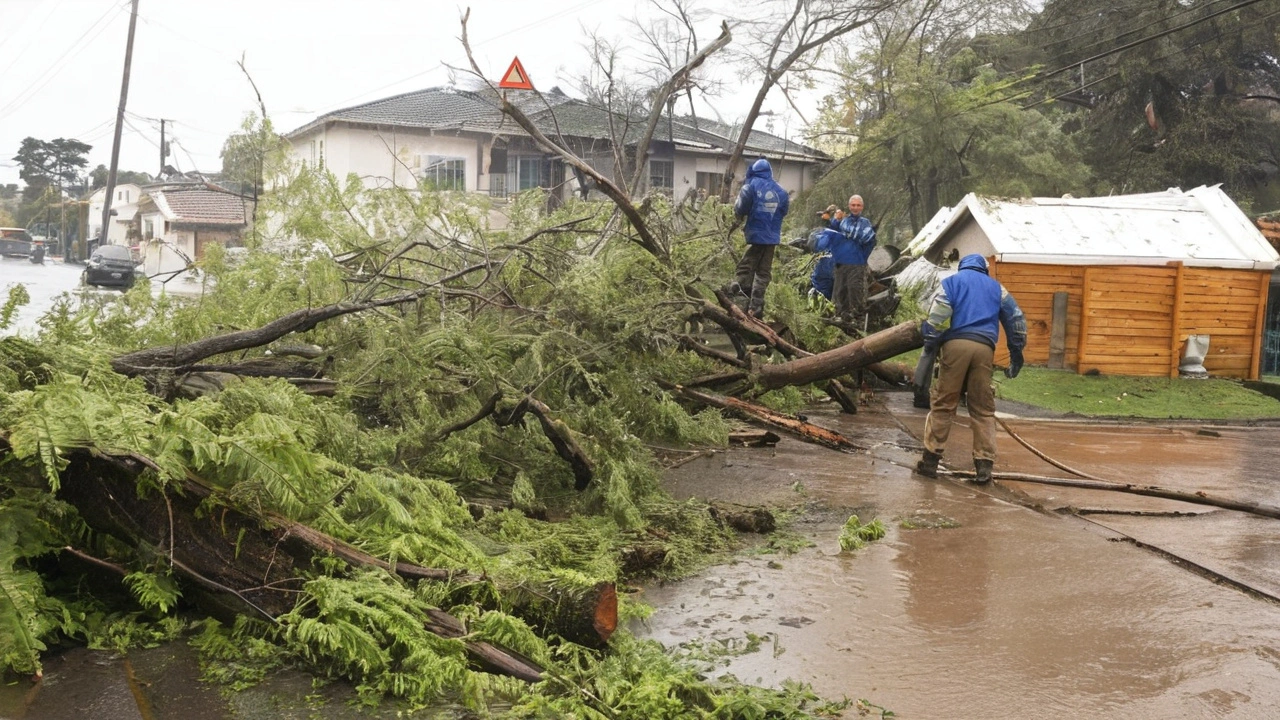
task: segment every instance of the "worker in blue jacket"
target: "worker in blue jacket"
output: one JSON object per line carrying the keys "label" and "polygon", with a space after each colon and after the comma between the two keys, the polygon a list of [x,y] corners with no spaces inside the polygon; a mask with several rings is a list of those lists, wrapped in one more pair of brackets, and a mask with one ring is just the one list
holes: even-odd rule
{"label": "worker in blue jacket", "polygon": [[860,195],[854,194],[848,200],[849,214],[837,212],[829,227],[840,232],[844,241],[836,243],[832,250],[834,266],[834,301],[838,316],[849,322],[861,321],[866,313],[867,288],[869,283],[867,260],[876,244],[875,230],[869,220],[863,215],[864,203]]}
{"label": "worker in blue jacket", "polygon": [[763,315],[765,294],[772,277],[771,269],[776,249],[781,239],[782,222],[789,209],[789,195],[773,179],[771,167],[767,160],[760,158],[751,165],[734,206],[734,215],[740,219],[745,219],[744,234],[748,247],[736,270],[736,280],[730,287],[731,294],[740,294],[749,297],[747,312],[757,318]]}
{"label": "worker in blue jacket", "polygon": [[917,464],[916,473],[936,478],[939,461],[944,451],[961,392],[965,390],[973,438],[974,483],[990,483],[996,454],[995,396],[991,381],[993,358],[1000,327],[1004,329],[1011,362],[1004,372],[1008,378],[1016,378],[1022,366],[1027,334],[1025,318],[1016,301],[999,282],[989,276],[987,261],[981,255],[971,254],[962,258],[955,274],[942,281],[941,290],[933,302],[927,319],[921,326],[926,352],[938,351],[937,378],[933,385],[930,412],[926,421],[923,458]]}

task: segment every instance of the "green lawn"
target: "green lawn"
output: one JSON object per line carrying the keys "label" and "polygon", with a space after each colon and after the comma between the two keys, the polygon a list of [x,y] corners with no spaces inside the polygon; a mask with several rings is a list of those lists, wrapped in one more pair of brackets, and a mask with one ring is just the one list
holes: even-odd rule
{"label": "green lawn", "polygon": [[1110,376],[1082,376],[1073,372],[1026,367],[1015,380],[1009,380],[1000,373],[995,374],[998,397],[1052,410],[1090,416],[1122,416],[1146,418],[1230,419],[1280,418],[1280,401],[1243,387],[1239,382],[1216,379],[1203,380]]}

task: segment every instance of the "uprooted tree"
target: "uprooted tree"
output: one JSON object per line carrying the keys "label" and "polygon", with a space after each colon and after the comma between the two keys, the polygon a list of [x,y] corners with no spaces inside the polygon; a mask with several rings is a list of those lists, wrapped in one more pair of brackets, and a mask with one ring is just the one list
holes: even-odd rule
{"label": "uprooted tree", "polygon": [[[59,559],[65,575],[96,573],[154,620],[199,597],[216,607],[195,640],[210,657],[234,660],[241,679],[288,661],[352,681],[370,698],[393,694],[421,704],[449,697],[477,707],[500,695],[552,712],[661,718],[661,707],[618,705],[619,687],[646,685],[710,711],[801,701],[731,685],[707,685],[691,670],[616,631],[617,583],[646,572],[680,573],[731,544],[730,511],[670,500],[660,490],[653,446],[718,446],[728,442],[726,411],[850,452],[857,446],[791,415],[812,385],[848,402],[839,379],[920,344],[910,322],[854,342],[810,312],[781,282],[773,295],[774,325],[749,317],[716,290],[733,264],[728,209],[713,202],[679,220],[663,195],[636,197],[637,182],[613,183],[495,92],[492,99],[546,150],[595,180],[612,204],[571,202],[549,214],[537,191],[518,197],[506,209],[507,227],[488,226],[488,200],[401,188],[370,190],[363,181],[305,169],[263,198],[277,246],[233,265],[214,247],[201,264],[209,284],[198,303],[151,295],[145,284],[113,304],[96,297],[60,304],[47,315],[39,341],[0,340],[0,632],[7,666],[33,672],[50,638],[100,639],[115,606],[101,596],[67,595],[36,571]],[[672,94],[688,90],[690,74],[733,39],[724,26],[714,42],[689,54],[651,94],[641,146],[649,141]],[[601,680],[593,651],[613,641],[613,677]],[[689,326],[715,326],[727,349],[710,347]]]}

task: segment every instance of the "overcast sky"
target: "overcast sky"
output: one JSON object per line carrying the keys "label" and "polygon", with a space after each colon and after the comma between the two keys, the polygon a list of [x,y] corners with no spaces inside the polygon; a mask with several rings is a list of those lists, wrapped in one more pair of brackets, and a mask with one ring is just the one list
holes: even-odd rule
{"label": "overcast sky", "polygon": [[[242,54],[279,131],[295,129],[322,113],[400,93],[449,83],[450,72],[444,65],[466,65],[458,38],[461,4],[435,0],[141,0],[119,168],[156,174],[159,168],[159,117],[171,120],[167,135],[173,143],[169,163],[181,170],[219,171],[221,143],[257,105],[253,90],[236,63]],[[0,183],[20,182],[14,156],[23,138],[77,138],[92,145],[89,168],[109,163],[129,17],[128,0],[0,0]],[[537,88],[545,91],[558,84],[568,93],[587,66],[583,26],[620,39],[635,34],[625,21],[646,4],[605,0],[476,0],[471,3],[470,37],[480,65],[493,79],[499,76],[517,54]],[[755,89],[737,80],[715,108],[727,122],[742,118]],[[788,115],[785,99],[775,92],[766,107],[780,113],[769,120],[775,133],[796,137],[802,123]],[[708,18],[702,41],[714,38],[720,17]],[[704,7],[734,7],[730,1],[707,0]]]}

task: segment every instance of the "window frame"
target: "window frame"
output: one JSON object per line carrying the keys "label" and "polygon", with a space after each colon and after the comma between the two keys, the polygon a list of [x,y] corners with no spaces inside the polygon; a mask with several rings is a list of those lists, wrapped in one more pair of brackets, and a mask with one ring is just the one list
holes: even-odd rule
{"label": "window frame", "polygon": [[461,156],[429,154],[424,156],[425,162],[419,174],[419,178],[424,185],[430,185],[429,189],[437,191],[467,191],[466,157]]}

